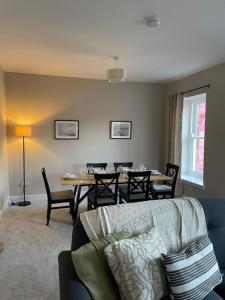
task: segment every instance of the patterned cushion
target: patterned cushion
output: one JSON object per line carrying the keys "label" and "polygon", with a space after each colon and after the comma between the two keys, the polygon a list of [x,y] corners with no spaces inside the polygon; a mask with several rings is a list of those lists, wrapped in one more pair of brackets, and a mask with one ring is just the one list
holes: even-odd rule
{"label": "patterned cushion", "polygon": [[168,253],[156,229],[154,226],[151,230],[137,237],[116,242],[106,247],[105,252],[107,259],[119,288],[121,297],[124,300],[142,300],[140,299],[156,300],[161,299],[164,295],[168,294],[168,291],[166,279],[161,267],[161,253]]}
{"label": "patterned cushion", "polygon": [[169,186],[165,185],[153,184],[153,187],[155,191],[160,192],[160,191],[163,192],[172,191],[172,188]]}
{"label": "patterned cushion", "polygon": [[171,295],[172,299],[177,300],[198,300],[202,299],[217,285],[221,282],[222,278],[213,248],[213,246],[209,239],[207,235],[206,235],[189,244],[183,251],[178,254],[168,255],[162,255],[164,264],[167,270],[167,274],[171,290]]}

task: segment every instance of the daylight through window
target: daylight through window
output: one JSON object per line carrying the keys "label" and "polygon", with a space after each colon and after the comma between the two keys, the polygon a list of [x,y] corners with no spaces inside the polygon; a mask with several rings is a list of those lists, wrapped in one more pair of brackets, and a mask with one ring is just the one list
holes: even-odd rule
{"label": "daylight through window", "polygon": [[183,108],[182,125],[182,157],[181,178],[188,181],[201,185],[203,185],[204,165],[204,153],[205,131],[206,102],[206,93],[203,93],[190,96],[184,96]]}

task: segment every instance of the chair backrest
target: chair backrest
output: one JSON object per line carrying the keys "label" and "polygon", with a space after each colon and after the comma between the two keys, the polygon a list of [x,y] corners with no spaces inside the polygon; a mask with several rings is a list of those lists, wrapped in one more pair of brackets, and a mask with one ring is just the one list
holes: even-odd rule
{"label": "chair backrest", "polygon": [[114,162],[113,164],[116,172],[118,170],[116,169],[123,168],[127,168],[131,169],[133,166],[133,162]]}
{"label": "chair backrest", "polygon": [[[119,172],[114,172],[116,173],[100,174],[94,174],[94,177],[96,181],[95,186],[95,204],[97,204],[97,199],[100,197],[104,197],[104,193],[107,192],[107,198],[111,198],[114,199],[115,203],[117,201],[118,191],[118,182],[120,174]],[[110,186],[114,186],[114,190],[110,188],[112,187]],[[101,187],[99,190],[99,186]]]}
{"label": "chair backrest", "polygon": [[166,168],[166,170],[165,175],[166,175],[173,178],[173,179],[170,183],[169,181],[165,182],[165,184],[172,187],[172,191],[175,191],[176,183],[179,170],[179,166],[169,163],[167,163]]}
{"label": "chair backrest", "polygon": [[47,194],[48,201],[51,201],[51,194],[50,189],[47,178],[45,169],[44,166],[41,170],[45,186]]}
{"label": "chair backrest", "polygon": [[100,169],[104,169],[104,171],[107,167],[107,163],[86,163],[86,166],[88,170],[88,173],[90,173],[91,169],[96,169],[94,168],[98,169],[96,168]]}
{"label": "chair backrest", "polygon": [[151,171],[129,171],[128,173],[127,171],[128,179],[127,191],[128,201],[130,197],[130,195],[135,194],[145,194],[145,198],[148,199],[149,195],[149,193],[153,191],[152,186],[152,182],[150,181]]}

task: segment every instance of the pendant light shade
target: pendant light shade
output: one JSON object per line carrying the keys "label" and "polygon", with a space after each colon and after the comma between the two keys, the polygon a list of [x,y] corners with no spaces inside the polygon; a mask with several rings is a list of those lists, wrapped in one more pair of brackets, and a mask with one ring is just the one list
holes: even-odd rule
{"label": "pendant light shade", "polygon": [[116,64],[116,68],[108,69],[107,72],[107,78],[108,82],[112,83],[116,83],[123,82],[126,80],[126,70],[121,68],[118,68],[117,66],[117,62],[119,58],[120,57],[113,57],[114,61],[115,59]]}

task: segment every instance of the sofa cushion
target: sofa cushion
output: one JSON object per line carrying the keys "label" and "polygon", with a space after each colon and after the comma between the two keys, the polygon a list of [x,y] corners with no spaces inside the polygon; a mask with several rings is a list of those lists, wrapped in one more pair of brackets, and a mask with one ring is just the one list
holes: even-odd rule
{"label": "sofa cushion", "polygon": [[167,250],[155,227],[153,227],[150,231],[133,238],[122,240],[114,243],[105,248],[105,251],[110,267],[119,287],[121,299],[126,300],[148,299],[149,300],[159,300],[168,293],[168,287],[165,274],[162,269],[162,265],[160,260],[161,256],[161,253],[167,253]]}
{"label": "sofa cushion", "polygon": [[213,246],[209,239],[207,235],[206,235],[189,244],[183,251],[178,254],[174,254],[166,255],[162,254],[165,267],[166,267],[169,283],[171,290],[171,298],[178,300],[200,300],[204,298],[215,286],[221,283],[222,278],[215,255],[213,250]]}
{"label": "sofa cushion", "polygon": [[208,233],[209,237],[212,242],[214,247],[214,251],[216,255],[220,269],[225,269],[225,219],[224,215],[225,209],[225,198],[215,198],[211,197],[213,198],[205,198],[199,199],[200,202],[204,210],[207,225]]}
{"label": "sofa cushion", "polygon": [[223,276],[222,275],[222,280],[221,284],[218,285],[215,289],[215,290],[221,297],[225,298],[225,278],[224,273],[225,275],[225,269],[221,269],[221,272]]}
{"label": "sofa cushion", "polygon": [[222,300],[224,299],[219,296],[221,295],[218,295],[215,291],[211,291],[204,299],[205,300]]}
{"label": "sofa cushion", "polygon": [[77,250],[71,253],[74,266],[80,280],[83,282],[90,292],[94,300],[117,300],[119,297],[119,293],[118,288],[115,282],[110,269],[107,262],[104,252],[105,247],[114,242],[123,239],[128,238],[132,235],[126,231],[116,232],[105,236],[104,238],[94,241],[83,246]]}
{"label": "sofa cushion", "polygon": [[59,266],[59,276],[60,296],[60,300],[72,300],[76,299],[85,300],[92,300],[91,296],[89,292],[86,288],[79,280],[75,271],[72,261],[71,255],[71,251],[64,251],[59,254],[58,260]]}

